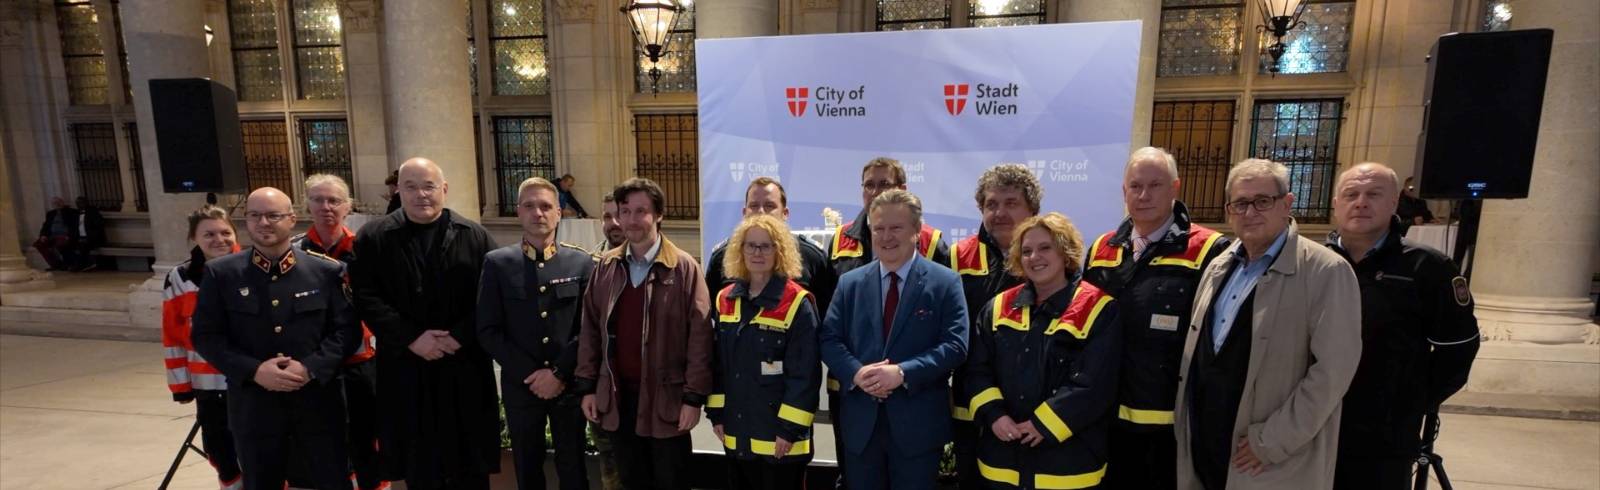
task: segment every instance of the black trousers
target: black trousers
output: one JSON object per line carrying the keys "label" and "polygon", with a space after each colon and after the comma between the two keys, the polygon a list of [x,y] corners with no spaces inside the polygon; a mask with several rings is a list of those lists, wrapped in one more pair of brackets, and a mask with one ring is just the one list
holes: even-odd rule
{"label": "black trousers", "polygon": [[1120,422],[1114,422],[1109,443],[1109,457],[1104,487],[1111,489],[1146,490],[1169,490],[1176,488],[1176,440],[1172,426],[1168,425],[1155,430],[1150,427],[1131,428]]}
{"label": "black trousers", "polygon": [[206,451],[209,463],[217,470],[219,482],[225,487],[238,482],[241,475],[233,434],[228,425],[226,392],[218,390],[195,390],[195,398],[196,416],[201,428],[202,448]]}
{"label": "black trousers", "polygon": [[744,460],[728,458],[728,489],[751,490],[803,490],[805,486],[805,471],[807,467],[807,461],[776,462],[765,459]]}
{"label": "black trousers", "polygon": [[442,482],[433,483],[406,481],[406,490],[489,490],[489,475],[480,475],[460,476],[447,478]]}
{"label": "black trousers", "polygon": [[982,488],[984,480],[978,472],[976,455],[979,432],[978,422],[952,419],[953,450],[959,487],[962,490],[976,490]]}
{"label": "black trousers", "polygon": [[383,486],[384,481],[380,476],[381,468],[377,453],[378,447],[376,361],[371,360],[343,367],[344,390],[347,407],[347,430],[350,459],[360,490],[375,490]]}
{"label": "black trousers", "polygon": [[1334,490],[1407,490],[1413,487],[1413,472],[1415,468],[1415,458],[1392,456],[1360,457],[1341,455],[1337,463],[1334,484]]}
{"label": "black trousers", "polygon": [[638,388],[621,387],[618,391],[619,426],[617,431],[608,433],[619,468],[624,488],[628,490],[688,490],[687,472],[693,443],[688,435],[662,439],[636,435],[636,418],[639,408]]}
{"label": "black trousers", "polygon": [[[292,409],[300,406],[293,403],[281,403],[281,410],[282,430],[241,433],[238,429],[243,426],[260,428],[256,421],[234,419],[230,421],[236,435],[235,443],[244,477],[244,489],[278,490],[283,488],[288,480],[291,455],[305,464],[306,477],[311,487],[320,490],[347,490],[351,487],[342,406],[327,407],[339,411],[340,416],[330,416],[310,410]],[[331,397],[335,405],[339,405],[337,397]],[[229,403],[239,403],[236,398]]]}
{"label": "black trousers", "polygon": [[588,488],[587,475],[584,462],[585,431],[586,424],[577,396],[565,395],[553,400],[540,400],[526,406],[506,405],[506,417],[513,448],[513,456],[518,488],[522,490],[544,489],[546,485],[544,465],[546,451],[545,430],[548,423],[555,450],[555,462],[560,488],[564,490],[583,490]]}

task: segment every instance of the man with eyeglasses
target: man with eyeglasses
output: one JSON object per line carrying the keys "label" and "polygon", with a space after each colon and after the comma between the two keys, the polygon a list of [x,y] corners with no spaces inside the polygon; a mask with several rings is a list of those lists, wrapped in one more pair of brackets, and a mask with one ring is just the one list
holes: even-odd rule
{"label": "man with eyeglasses", "polygon": [[246,226],[253,243],[251,249],[207,262],[192,322],[194,349],[226,376],[228,411],[246,489],[285,488],[292,458],[305,461],[313,489],[351,489],[345,439],[345,415],[340,366],[359,347],[360,329],[345,280],[345,265],[335,259],[293,247],[290,240],[295,218],[289,198],[279,189],[264,187],[251,192],[246,201]]}
{"label": "man with eyeglasses", "polygon": [[443,207],[450,187],[437,163],[425,158],[410,158],[398,168],[402,209],[366,224],[358,233],[354,251],[362,258],[353,265],[352,283],[360,316],[378,337],[378,362],[380,459],[389,479],[404,479],[408,489],[488,489],[488,475],[501,469],[499,406],[492,360],[480,345],[476,331],[477,289],[484,256],[496,246],[483,226]]}
{"label": "man with eyeglasses", "polygon": [[1197,287],[1181,363],[1175,413],[1177,489],[1327,489],[1332,487],[1339,434],[1341,401],[1358,366],[1362,349],[1360,288],[1349,264],[1341,256],[1311,239],[1300,236],[1291,214],[1296,196],[1289,192],[1289,171],[1284,165],[1261,159],[1247,159],[1231,168],[1225,185],[1227,221],[1239,239],[1207,266]]}
{"label": "man with eyeglasses", "polygon": [[[350,458],[359,490],[376,490],[388,485],[381,476],[377,458],[377,436],[376,415],[378,411],[376,377],[376,341],[368,327],[362,324],[359,345],[355,353],[345,360],[340,372],[344,385],[347,409],[347,430],[350,443]],[[347,268],[357,261],[353,248],[356,234],[343,225],[353,206],[348,184],[339,176],[328,174],[313,174],[306,179],[305,186],[312,224],[305,233],[294,236],[290,241],[295,248],[328,256],[343,262]]]}
{"label": "man with eyeglasses", "polygon": [[[826,253],[821,247],[799,234],[794,234],[800,254],[801,274],[794,279],[815,297],[817,310],[825,312],[837,281],[833,269],[829,266]],[[787,221],[789,216],[787,205],[787,193],[780,182],[770,177],[758,177],[749,184],[745,197],[746,204],[742,209],[744,217],[760,214],[770,215]],[[728,244],[724,241],[716,246],[705,264],[706,282],[710,291],[718,291],[734,281],[725,277],[722,265]]]}

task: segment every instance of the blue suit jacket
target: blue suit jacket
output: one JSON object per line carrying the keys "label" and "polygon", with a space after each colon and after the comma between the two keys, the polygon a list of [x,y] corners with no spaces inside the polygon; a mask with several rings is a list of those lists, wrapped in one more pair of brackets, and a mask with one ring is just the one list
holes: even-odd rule
{"label": "blue suit jacket", "polygon": [[[939,449],[950,440],[950,401],[949,376],[965,359],[968,342],[968,315],[960,279],[956,272],[920,257],[914,257],[897,309],[887,346],[882,335],[883,297],[879,262],[875,261],[842,275],[819,334],[823,361],[840,380],[842,397],[839,419],[843,445],[850,453],[861,454],[877,423],[886,423],[897,450],[912,454]],[[878,419],[879,402],[853,384],[853,377],[862,366],[886,359],[901,366],[906,382],[882,403],[892,416],[885,420]]]}

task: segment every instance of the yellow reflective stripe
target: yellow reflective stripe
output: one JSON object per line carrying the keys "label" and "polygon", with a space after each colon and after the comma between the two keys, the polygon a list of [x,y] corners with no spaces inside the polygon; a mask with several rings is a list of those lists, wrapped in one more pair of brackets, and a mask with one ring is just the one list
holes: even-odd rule
{"label": "yellow reflective stripe", "polygon": [[1086,488],[1098,485],[1103,478],[1106,470],[1106,465],[1102,465],[1099,469],[1094,472],[1074,475],[1063,475],[1035,474],[1034,479],[1034,488],[1042,490],[1069,490]]}
{"label": "yellow reflective stripe", "polygon": [[[1098,300],[1082,326],[1076,325],[1069,321],[1064,322],[1059,319],[1053,320],[1050,326],[1045,330],[1045,335],[1052,335],[1060,330],[1066,330],[1080,340],[1087,338],[1092,327],[1096,319],[1103,309],[1113,298],[1109,295],[1102,295]],[[1081,288],[1073,294],[1075,297],[1085,290]]]}
{"label": "yellow reflective stripe", "polygon": [[720,393],[716,394],[713,394],[709,396],[705,405],[706,408],[723,408],[725,405],[725,395]]}
{"label": "yellow reflective stripe", "polygon": [[1202,261],[1203,261],[1216,241],[1222,236],[1220,233],[1214,233],[1205,242],[1198,253],[1193,260],[1189,260],[1175,257],[1157,257],[1151,261],[1151,265],[1175,265],[1198,270]]}
{"label": "yellow reflective stripe", "polygon": [[959,266],[958,252],[960,241],[950,244],[950,250],[949,265],[952,270],[956,270],[959,274],[961,270]]}
{"label": "yellow reflective stripe", "polygon": [[1041,403],[1034,412],[1034,414],[1051,434],[1055,437],[1057,442],[1061,442],[1066,440],[1072,436],[1072,432],[1064,422],[1054,411],[1048,403]]}
{"label": "yellow reflective stripe", "polygon": [[973,421],[974,419],[973,413],[965,407],[952,405],[951,410],[952,418],[961,421]]}
{"label": "yellow reflective stripe", "polygon": [[1108,242],[1103,239],[1107,236],[1102,236],[1102,239],[1097,239],[1092,246],[1089,256],[1091,260],[1089,268],[1100,267],[1107,267],[1114,268],[1120,265],[1124,251],[1120,246],[1116,251],[1116,258],[1113,260],[1108,260],[1094,259],[1099,256],[1098,251],[1100,250],[1102,242]]}
{"label": "yellow reflective stripe", "polygon": [[[771,456],[776,456],[776,442],[753,439],[746,439],[750,444],[750,451],[756,454]],[[811,443],[809,439],[805,439],[792,443],[789,451],[785,456],[803,455],[811,453]],[[724,435],[723,445],[730,450],[737,450],[739,438],[731,435]]]}
{"label": "yellow reflective stripe", "polygon": [[987,403],[1003,399],[1002,393],[998,387],[991,387],[982,391],[973,397],[970,402],[971,412],[975,414],[981,407]]}
{"label": "yellow reflective stripe", "polygon": [[1006,483],[1013,486],[1020,486],[1020,475],[1018,471],[1007,469],[994,467],[987,464],[980,458],[977,461],[980,474],[984,479],[995,482]]}
{"label": "yellow reflective stripe", "polygon": [[930,235],[928,245],[924,251],[922,252],[925,258],[931,259],[936,251],[937,246],[940,242],[942,238],[942,232],[935,228]]}
{"label": "yellow reflective stripe", "polygon": [[778,412],[778,418],[799,425],[809,427],[812,423],[815,416],[812,412],[800,409],[787,404],[782,404]]}
{"label": "yellow reflective stripe", "polygon": [[974,268],[968,268],[962,267],[960,263],[958,246],[960,242],[951,245],[950,249],[951,259],[951,266],[959,275],[987,275],[989,271],[987,251],[987,245],[980,240],[975,242],[978,246],[978,267]]}
{"label": "yellow reflective stripe", "polygon": [[1004,317],[1004,310],[1008,307],[1004,304],[1006,296],[1002,293],[994,298],[991,310],[992,314],[992,329],[996,330],[1001,326],[1009,327],[1019,331],[1028,332],[1031,313],[1031,308],[1027,307],[1021,308],[1020,320],[1016,321]]}
{"label": "yellow reflective stripe", "polygon": [[800,304],[809,293],[802,289],[794,298],[789,307],[783,320],[779,320],[761,316],[767,310],[763,309],[750,323],[766,325],[785,330],[791,325],[797,313],[800,309]]}
{"label": "yellow reflective stripe", "polygon": [[1137,424],[1158,425],[1172,425],[1175,421],[1174,411],[1136,409],[1120,404],[1118,414],[1119,419]]}
{"label": "yellow reflective stripe", "polygon": [[826,386],[828,391],[837,392],[841,390],[841,383],[837,380],[830,377],[827,380]]}
{"label": "yellow reflective stripe", "polygon": [[831,259],[836,260],[843,257],[860,257],[864,254],[858,242],[857,249],[848,251],[840,249],[841,240],[844,230],[844,226],[842,225],[836,228],[830,248],[831,255]]}

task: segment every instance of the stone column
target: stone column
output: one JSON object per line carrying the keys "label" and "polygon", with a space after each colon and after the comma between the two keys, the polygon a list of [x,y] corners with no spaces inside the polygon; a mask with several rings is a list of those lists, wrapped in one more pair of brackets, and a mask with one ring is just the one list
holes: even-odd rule
{"label": "stone column", "polygon": [[162,171],[148,83],[151,79],[174,78],[203,78],[211,76],[208,54],[204,36],[205,4],[204,0],[127,0],[122,3],[122,17],[127,51],[130,60],[129,73],[134,94],[133,105],[140,132],[141,154],[144,158],[143,175],[147,189],[151,236],[155,253],[155,274],[130,296],[131,326],[159,328],[160,291],[167,272],[175,265],[188,258],[190,246],[187,241],[187,213],[204,204],[204,194],[171,194],[162,192]]}
{"label": "stone column", "polygon": [[1134,20],[1143,21],[1136,94],[1130,143],[1130,149],[1149,146],[1161,12],[1161,0],[1074,0],[1067,3],[1064,22],[1088,22]]}
{"label": "stone column", "polygon": [[[631,137],[625,106],[633,91],[632,36],[626,17],[616,9],[621,5],[597,0],[557,0],[550,3],[553,8],[550,24],[552,79],[551,100],[557,140],[558,160],[563,166],[556,174],[572,173],[576,181],[574,193],[592,215],[597,217],[603,212],[602,197],[631,173],[631,169],[623,166],[625,142]],[[489,90],[490,79],[480,79],[481,90]],[[496,200],[491,192],[490,201]]]}
{"label": "stone column", "polygon": [[[6,196],[0,199],[0,304],[5,304],[4,295],[10,293],[54,288],[54,284],[49,273],[35,270],[28,266],[22,252],[25,237],[33,237],[32,233],[23,234],[18,231],[20,225],[15,214],[16,209],[12,202],[15,193],[11,176],[11,159],[7,153],[8,149],[4,138],[0,136],[0,190],[5,190]],[[4,43],[5,26],[0,25],[0,43]]]}
{"label": "stone column", "polygon": [[[349,124],[353,157],[353,182],[349,183],[362,211],[377,214],[383,213],[387,204],[387,189],[383,182],[393,166],[397,166],[399,162],[390,163],[386,129],[381,56],[382,40],[377,28],[381,22],[380,3],[376,0],[348,0],[340,4],[344,40]],[[465,176],[454,176],[459,180],[465,180]]]}
{"label": "stone column", "polygon": [[382,61],[386,73],[385,110],[388,116],[389,152],[398,161],[416,157],[426,157],[438,163],[450,184],[445,205],[458,215],[475,220],[480,219],[477,198],[478,185],[472,136],[471,86],[466,68],[469,64],[461,42],[467,37],[464,31],[465,3],[457,1],[423,0],[387,0],[382,3],[383,38]]}
{"label": "stone column", "polygon": [[778,0],[701,0],[695,3],[696,25],[696,38],[703,39],[762,36],[778,35]]}
{"label": "stone column", "polygon": [[1479,321],[1489,338],[1542,343],[1600,343],[1600,335],[1590,317],[1594,304],[1589,300],[1595,245],[1600,242],[1600,130],[1600,86],[1593,81],[1600,55],[1600,4],[1589,0],[1528,0],[1514,3],[1513,28],[1552,28],[1555,32],[1528,200],[1491,200],[1484,202],[1473,281]]}
{"label": "stone column", "polygon": [[[53,3],[28,0],[0,2],[0,67],[0,139],[6,139],[6,149],[17,187],[4,190],[12,201],[19,235],[34,238],[50,207],[51,197],[71,198],[75,194],[67,183],[72,164],[61,151],[67,146],[66,124],[61,118],[68,105],[65,75],[61,71],[60,52]],[[22,250],[33,266],[44,269],[45,261],[31,247]]]}

